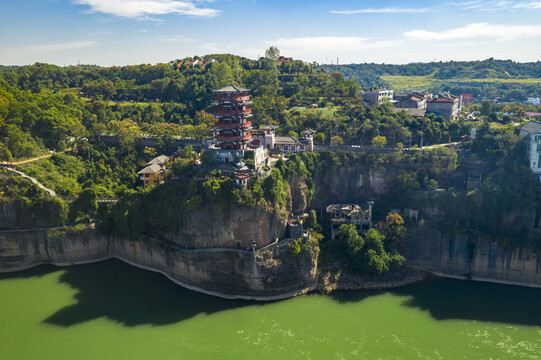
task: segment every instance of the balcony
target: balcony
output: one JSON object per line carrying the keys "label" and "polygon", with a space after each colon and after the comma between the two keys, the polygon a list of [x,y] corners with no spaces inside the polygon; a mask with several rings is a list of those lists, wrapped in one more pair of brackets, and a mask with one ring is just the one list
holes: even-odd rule
{"label": "balcony", "polygon": [[233,96],[219,95],[221,96],[217,96],[215,99],[216,102],[242,102],[250,100],[248,95],[231,95]]}
{"label": "balcony", "polygon": [[224,135],[220,134],[215,137],[216,140],[221,141],[233,142],[238,141],[245,141],[251,138],[251,134],[247,134],[243,136],[239,136],[233,135],[232,136]]}
{"label": "balcony", "polygon": [[241,122],[227,123],[219,121],[218,122],[216,125],[217,128],[227,129],[231,129],[247,127],[251,127],[252,123],[249,121]]}
{"label": "balcony", "polygon": [[251,114],[252,110],[248,108],[244,110],[240,109],[234,109],[230,108],[230,109],[221,108],[217,108],[216,110],[215,108],[214,114],[217,115],[227,116],[227,115],[231,116],[246,115]]}

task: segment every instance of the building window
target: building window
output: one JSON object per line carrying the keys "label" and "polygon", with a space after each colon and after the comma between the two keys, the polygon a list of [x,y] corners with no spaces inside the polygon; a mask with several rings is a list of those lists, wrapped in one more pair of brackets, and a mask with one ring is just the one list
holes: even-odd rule
{"label": "building window", "polygon": [[144,175],[146,177],[144,178],[149,178],[149,174],[148,173]]}
{"label": "building window", "polygon": [[293,144],[291,147],[291,151],[293,152],[296,151],[296,148]]}
{"label": "building window", "polygon": [[289,150],[289,146],[287,145],[283,145],[283,150],[288,151]]}
{"label": "building window", "polygon": [[145,184],[150,184],[150,182],[151,181],[147,180],[146,179]]}
{"label": "building window", "polygon": [[300,151],[304,151],[305,150],[305,146],[304,145],[300,145]]}

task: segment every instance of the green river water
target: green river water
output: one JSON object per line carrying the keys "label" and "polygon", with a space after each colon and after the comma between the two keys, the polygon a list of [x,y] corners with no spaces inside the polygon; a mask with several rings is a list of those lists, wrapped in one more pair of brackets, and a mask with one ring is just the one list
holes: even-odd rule
{"label": "green river water", "polygon": [[313,294],[286,300],[267,303],[224,300],[189,291],[171,282],[161,275],[135,268],[115,260],[94,264],[60,268],[47,265],[14,274],[0,274],[0,359],[323,359],[528,359],[541,358],[541,289],[444,279],[435,279],[391,291],[343,292],[327,295]]}

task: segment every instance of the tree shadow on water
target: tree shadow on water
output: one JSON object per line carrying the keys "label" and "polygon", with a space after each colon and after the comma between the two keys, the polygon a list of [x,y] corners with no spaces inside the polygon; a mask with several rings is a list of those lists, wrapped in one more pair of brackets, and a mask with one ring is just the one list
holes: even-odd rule
{"label": "tree shadow on water", "polygon": [[409,297],[402,305],[428,311],[434,319],[441,320],[459,319],[505,323],[530,326],[541,326],[541,313],[539,309],[541,305],[541,289],[481,282],[449,279],[433,279],[420,283],[391,290],[390,292],[397,295]]}
{"label": "tree shadow on water", "polygon": [[343,304],[360,302],[371,296],[379,295],[384,293],[384,291],[376,290],[356,290],[354,291],[341,290],[337,291],[334,291],[329,294],[330,297],[338,303]]}
{"label": "tree shadow on water", "polygon": [[0,273],[0,280],[15,279],[21,279],[35,277],[42,277],[49,274],[54,272],[59,271],[59,267],[52,265],[40,265],[29,269],[13,272],[4,273]]}
{"label": "tree shadow on water", "polygon": [[176,323],[202,313],[208,314],[254,304],[254,302],[238,300],[228,300],[210,296],[188,290],[172,282],[163,275],[134,267],[117,260],[110,260],[93,264],[74,266],[64,268],[65,272],[60,276],[60,281],[77,290],[75,297],[77,303],[64,307],[44,320],[47,323],[66,327],[102,317],[121,323],[126,326],[133,326],[149,324],[156,326]]}

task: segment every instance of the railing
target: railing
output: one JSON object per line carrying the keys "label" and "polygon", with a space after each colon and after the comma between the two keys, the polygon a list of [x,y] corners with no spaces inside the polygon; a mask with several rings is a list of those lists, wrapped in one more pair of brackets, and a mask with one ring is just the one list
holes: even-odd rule
{"label": "railing", "polygon": [[251,114],[251,112],[252,110],[248,108],[244,110],[238,109],[239,110],[231,109],[228,110],[219,108],[214,111],[215,116],[216,115],[240,115]]}
{"label": "railing", "polygon": [[248,95],[243,95],[245,96],[217,96],[215,99],[216,102],[228,101],[233,102],[241,102],[250,100]]}
{"label": "railing", "polygon": [[242,123],[225,123],[218,121],[218,124],[217,122],[216,127],[221,128],[228,129],[245,127],[249,127],[253,124],[249,121],[246,121]]}
{"label": "railing", "polygon": [[251,134],[246,134],[248,135],[240,136],[230,136],[218,135],[216,136],[216,140],[221,141],[240,141],[247,140],[251,138]]}

